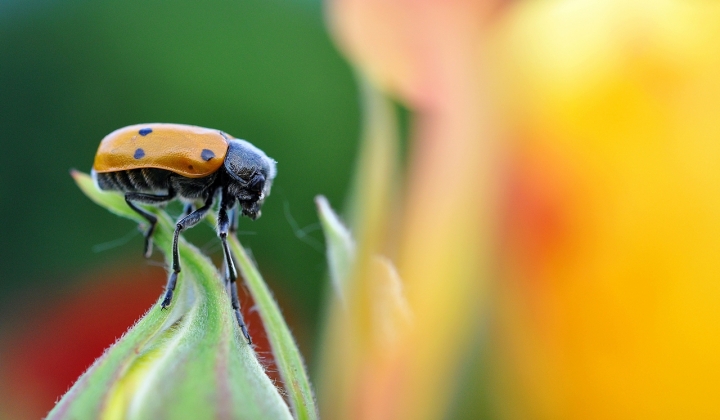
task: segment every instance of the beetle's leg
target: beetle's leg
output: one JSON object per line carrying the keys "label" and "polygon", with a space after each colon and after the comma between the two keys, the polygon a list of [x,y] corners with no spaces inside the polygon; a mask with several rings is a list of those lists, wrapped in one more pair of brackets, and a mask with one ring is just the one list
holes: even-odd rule
{"label": "beetle's leg", "polygon": [[229,297],[231,295],[230,286],[231,285],[230,281],[230,277],[226,260],[223,256],[221,273],[222,271],[223,275],[223,284]]}
{"label": "beetle's leg", "polygon": [[149,223],[149,227],[144,236],[145,240],[144,251],[144,257],[149,258],[152,253],[152,237],[157,221],[156,216],[137,206],[132,201],[155,205],[165,203],[173,199],[176,195],[173,190],[169,190],[167,195],[156,195],[134,192],[127,192],[125,195],[125,200],[129,207],[146,219]]}
{"label": "beetle's leg", "polygon": [[178,221],[174,233],[172,253],[172,272],[169,277],[164,298],[161,304],[162,309],[167,308],[171,303],[178,276],[181,270],[179,259],[178,244],[180,233],[184,230],[192,227],[198,224],[205,216],[210,209],[213,203],[214,195],[210,194],[204,205]]}
{"label": "beetle's leg", "polygon": [[189,203],[185,204],[181,218],[187,216],[193,212],[193,203]]}
{"label": "beetle's leg", "polygon": [[230,195],[224,190],[218,212],[218,234],[222,243],[225,260],[224,264],[226,277],[226,284],[230,292],[231,302],[237,321],[243,335],[249,344],[252,344],[252,340],[247,329],[240,307],[237,286],[237,274],[232,254],[227,243],[227,236],[230,229],[230,219],[228,215],[228,208],[231,208],[234,203]]}
{"label": "beetle's leg", "polygon": [[235,234],[237,231],[239,220],[240,212],[238,208],[239,204],[233,206],[232,207],[229,211],[230,225],[230,226],[229,230],[230,234]]}

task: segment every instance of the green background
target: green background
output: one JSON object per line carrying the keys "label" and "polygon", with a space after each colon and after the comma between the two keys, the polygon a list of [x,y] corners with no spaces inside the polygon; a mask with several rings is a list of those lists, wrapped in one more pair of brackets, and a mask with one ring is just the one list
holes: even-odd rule
{"label": "green background", "polygon": [[[158,254],[149,262],[142,258],[142,238],[134,225],[99,208],[81,194],[67,173],[71,167],[89,172],[100,139],[117,128],[142,122],[173,122],[216,128],[252,142],[278,161],[278,176],[263,210],[263,217],[254,222],[244,217],[239,228],[244,246],[249,247],[276,294],[291,305],[292,325],[307,332],[305,343],[315,341],[323,298],[325,267],[322,237],[317,227],[313,196],[324,193],[336,207],[341,207],[352,171],[359,127],[357,93],[352,73],[326,34],[321,5],[314,1],[245,0],[239,1],[158,1],[136,0],[117,2],[83,1],[0,1],[0,216],[0,308],[0,325],[13,322],[13,308],[34,304],[34,299],[58,297],[84,275],[127,267],[156,265],[162,260]],[[186,236],[217,259],[220,250],[211,228],[200,226]],[[129,242],[98,251],[107,244],[130,236]],[[300,239],[303,228],[311,233]]]}

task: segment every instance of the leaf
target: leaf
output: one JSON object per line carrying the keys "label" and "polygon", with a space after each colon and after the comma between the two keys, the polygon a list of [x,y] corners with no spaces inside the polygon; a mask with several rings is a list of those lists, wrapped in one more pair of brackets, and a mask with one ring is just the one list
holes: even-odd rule
{"label": "leaf", "polygon": [[356,256],[356,246],[351,234],[342,222],[337,214],[333,210],[324,196],[320,195],[315,198],[315,202],[317,207],[320,221],[326,240],[326,250],[331,280],[335,290],[341,301],[345,302],[347,290],[347,283],[352,272]]}
{"label": "leaf", "polygon": [[[375,254],[369,262],[368,275],[364,276],[363,281],[367,282],[367,290],[372,304],[368,311],[370,315],[372,330],[376,336],[375,341],[384,345],[395,341],[398,332],[410,324],[412,317],[411,312],[404,295],[402,281],[392,261],[387,257]],[[340,301],[345,306],[348,283],[353,272],[356,257],[356,246],[351,234],[339,217],[333,210],[324,196],[317,196],[315,200],[321,225],[326,239],[327,254],[330,276]],[[335,314],[343,317],[347,314]],[[347,306],[342,309],[347,311]]]}
{"label": "leaf", "polygon": [[369,288],[371,295],[372,306],[370,310],[370,315],[376,342],[382,346],[388,346],[395,343],[400,332],[407,329],[412,321],[412,314],[404,293],[403,282],[391,260],[383,256],[376,256],[371,260],[370,275],[365,278],[371,283]]}
{"label": "leaf", "polygon": [[289,329],[282,316],[281,312],[270,291],[254,264],[236,237],[232,235],[229,239],[230,247],[238,261],[238,266],[247,286],[251,293],[266,330],[272,349],[277,367],[285,385],[288,396],[296,418],[302,420],[315,420],[319,418],[312,390],[302,357]]}
{"label": "leaf", "polygon": [[[104,353],[79,379],[49,414],[48,419],[194,419],[203,418],[291,419],[288,406],[264,371],[254,352],[241,335],[219,275],[212,263],[196,249],[181,239],[179,249],[183,269],[179,278],[173,303],[167,312],[160,309],[159,301],[119,340]],[[114,213],[137,221],[141,221],[118,194],[99,191],[88,175],[75,171],[71,174],[78,185],[89,198]],[[156,245],[169,256],[174,222],[163,212],[150,208],[159,218],[154,238]]]}
{"label": "leaf", "polygon": [[[369,386],[384,371],[380,363],[374,365],[369,363],[380,358],[397,339],[411,319],[402,290],[402,284],[390,260],[382,255],[394,255],[395,238],[399,236],[400,222],[397,218],[399,207],[399,134],[396,111],[389,99],[359,74],[359,83],[363,107],[363,126],[359,152],[345,219],[355,237],[348,239],[349,233],[338,217],[322,199],[318,203],[319,215],[326,239],[331,277],[334,283],[341,282],[340,292],[329,295],[319,372],[319,390],[323,396],[321,410],[329,418],[346,418],[356,413],[359,407],[367,408],[365,402],[369,395],[381,395],[390,397],[381,404],[390,404],[392,399],[387,388],[380,389]],[[372,417],[374,413],[370,410],[363,415]],[[355,250],[348,255],[350,247]]]}

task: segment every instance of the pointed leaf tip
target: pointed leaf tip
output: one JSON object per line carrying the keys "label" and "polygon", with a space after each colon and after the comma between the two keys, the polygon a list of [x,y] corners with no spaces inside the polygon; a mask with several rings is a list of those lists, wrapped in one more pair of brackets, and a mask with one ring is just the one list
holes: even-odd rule
{"label": "pointed leaf tip", "polygon": [[326,240],[326,249],[329,268],[332,283],[340,299],[344,302],[346,298],[346,291],[348,279],[352,272],[354,266],[356,254],[356,246],[351,233],[331,207],[325,196],[318,195],[315,199],[321,224]]}

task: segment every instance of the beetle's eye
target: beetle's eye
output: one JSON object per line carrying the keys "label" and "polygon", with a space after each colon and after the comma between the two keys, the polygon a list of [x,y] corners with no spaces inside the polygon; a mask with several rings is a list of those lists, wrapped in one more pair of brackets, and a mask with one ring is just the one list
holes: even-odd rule
{"label": "beetle's eye", "polygon": [[265,181],[265,177],[261,174],[256,174],[251,180],[248,184],[248,189],[255,192],[259,192],[263,189]]}

